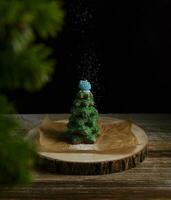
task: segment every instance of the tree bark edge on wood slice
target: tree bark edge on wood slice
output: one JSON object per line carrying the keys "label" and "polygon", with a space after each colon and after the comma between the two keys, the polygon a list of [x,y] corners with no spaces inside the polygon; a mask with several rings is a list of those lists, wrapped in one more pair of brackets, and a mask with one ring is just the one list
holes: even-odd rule
{"label": "tree bark edge on wood slice", "polygon": [[147,146],[145,146],[143,150],[136,154],[126,158],[118,160],[111,161],[107,161],[90,163],[81,163],[75,162],[77,163],[72,162],[62,161],[54,159],[50,159],[46,157],[39,155],[37,158],[37,166],[40,170],[47,171],[53,173],[71,175],[101,175],[119,172],[127,170],[135,167],[144,160],[147,156]]}

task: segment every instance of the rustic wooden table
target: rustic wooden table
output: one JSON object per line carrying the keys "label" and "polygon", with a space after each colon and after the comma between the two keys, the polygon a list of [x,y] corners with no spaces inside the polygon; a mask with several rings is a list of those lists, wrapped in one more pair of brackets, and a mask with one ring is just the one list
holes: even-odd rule
{"label": "rustic wooden table", "polygon": [[[77,176],[57,175],[37,172],[34,182],[30,185],[11,188],[4,188],[4,190],[0,192],[0,199],[13,199],[11,200],[30,199],[32,200],[37,199],[81,199],[79,200],[88,199],[122,199],[131,200],[136,199],[140,200],[153,199],[158,199],[167,200],[171,199],[171,115],[165,114],[110,114],[106,116],[112,116],[123,119],[130,119],[140,126],[144,128],[149,138],[149,154],[147,159],[137,167],[120,173],[106,175],[90,176]],[[25,134],[30,129],[39,124],[46,115],[32,114],[27,115],[14,115],[24,124],[25,130],[19,130],[21,134]],[[52,119],[61,119],[66,118],[67,115],[64,114],[60,115],[48,115]]]}

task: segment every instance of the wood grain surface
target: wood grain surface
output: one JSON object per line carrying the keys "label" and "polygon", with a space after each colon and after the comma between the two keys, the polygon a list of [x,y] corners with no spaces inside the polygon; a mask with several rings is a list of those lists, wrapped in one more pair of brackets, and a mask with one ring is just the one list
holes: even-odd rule
{"label": "wood grain surface", "polygon": [[[28,199],[34,200],[41,199],[84,199],[116,199],[135,200],[133,199],[144,200],[148,199],[151,200],[155,199],[157,200],[171,200],[171,115],[167,114],[110,114],[106,116],[110,116],[122,119],[128,119],[133,121],[145,130],[149,138],[149,142],[148,151],[149,149],[148,157],[145,161],[135,168],[119,173],[106,175],[88,176],[58,175],[41,172],[36,172],[34,181],[32,184],[25,186],[19,186],[11,188],[6,187],[0,190],[0,199],[4,200],[9,199],[13,200]],[[14,115],[10,117],[15,117],[22,121],[25,128],[17,131],[23,135],[30,129],[40,124],[45,115],[31,115]],[[63,115],[48,115],[52,120],[55,118],[63,119],[67,117],[64,113]]]}

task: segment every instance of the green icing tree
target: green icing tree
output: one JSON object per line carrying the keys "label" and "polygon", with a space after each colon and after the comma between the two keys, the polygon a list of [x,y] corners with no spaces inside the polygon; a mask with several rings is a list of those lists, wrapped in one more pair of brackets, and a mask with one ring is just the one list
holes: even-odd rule
{"label": "green icing tree", "polygon": [[32,168],[35,153],[34,148],[18,134],[17,130],[20,126],[18,121],[3,114],[14,113],[14,110],[8,102],[7,98],[5,96],[4,91],[9,91],[13,89],[24,89],[28,91],[33,91],[41,88],[44,84],[50,80],[55,62],[49,58],[52,49],[39,42],[41,38],[44,42],[49,36],[56,36],[62,26],[64,15],[61,4],[59,0],[0,0],[0,183],[6,183],[10,184],[19,183],[24,183],[29,181],[31,177],[31,166]]}
{"label": "green icing tree", "polygon": [[99,134],[99,126],[98,122],[99,116],[98,112],[95,107],[94,104],[93,94],[90,92],[91,86],[89,82],[87,81],[80,81],[80,82],[79,86],[81,90],[78,93],[71,109],[71,115],[69,119],[68,127],[68,131],[69,137],[72,143],[75,144],[80,144],[82,143],[86,144],[90,144],[95,143],[96,139]]}

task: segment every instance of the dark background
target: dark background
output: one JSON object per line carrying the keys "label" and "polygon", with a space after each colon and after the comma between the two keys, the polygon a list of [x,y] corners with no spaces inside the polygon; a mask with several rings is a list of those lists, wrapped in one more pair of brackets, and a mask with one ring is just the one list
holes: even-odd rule
{"label": "dark background", "polygon": [[141,1],[128,1],[98,0],[64,0],[64,7],[66,14],[65,24],[61,33],[54,39],[45,42],[54,49],[53,57],[57,60],[57,64],[53,78],[40,92],[29,93],[22,91],[16,91],[9,94],[9,98],[17,108],[19,113],[68,113],[72,104],[75,95],[77,91],[77,86],[80,79],[86,78],[91,81],[96,102],[99,112],[104,113],[121,112],[119,113],[140,112],[146,113],[155,112],[171,112],[171,97],[170,99],[171,88],[171,2],[166,0],[158,1],[160,0],[151,1],[147,0]]}

